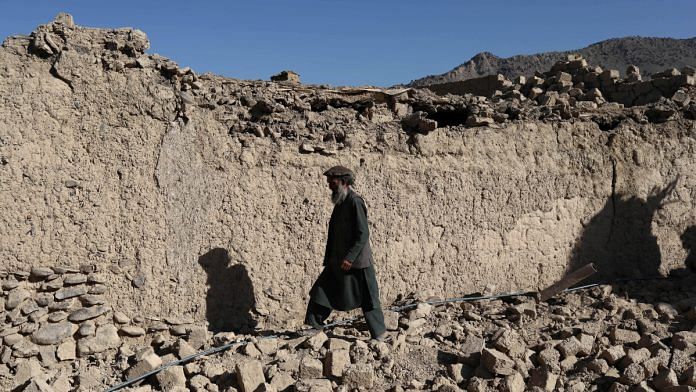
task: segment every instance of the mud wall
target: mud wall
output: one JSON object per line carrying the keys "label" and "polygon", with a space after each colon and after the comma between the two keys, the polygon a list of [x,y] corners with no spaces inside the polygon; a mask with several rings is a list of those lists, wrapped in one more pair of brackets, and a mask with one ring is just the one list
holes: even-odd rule
{"label": "mud wall", "polygon": [[[624,122],[610,132],[601,131],[594,122],[516,122],[493,128],[441,128],[427,135],[405,135],[397,120],[366,121],[351,110],[328,108],[320,116],[359,124],[344,134],[340,150],[327,154],[310,153],[301,147],[307,140],[232,132],[223,111],[197,105],[182,106],[181,92],[160,69],[141,67],[111,69],[87,50],[64,50],[59,56],[44,60],[27,52],[28,40],[15,38],[0,51],[0,258],[5,271],[26,270],[33,266],[91,266],[103,275],[109,301],[127,313],[156,316],[179,315],[207,321],[216,329],[237,328],[257,323],[293,325],[300,322],[309,288],[320,270],[331,207],[322,171],[339,162],[357,170],[357,189],[367,202],[378,277],[385,303],[407,292],[450,297],[492,288],[496,291],[542,288],[585,262],[597,262],[602,277],[658,275],[682,266],[686,255],[679,236],[696,222],[696,132],[693,121],[677,120],[661,124]],[[298,114],[309,120],[318,114],[309,111]]]}

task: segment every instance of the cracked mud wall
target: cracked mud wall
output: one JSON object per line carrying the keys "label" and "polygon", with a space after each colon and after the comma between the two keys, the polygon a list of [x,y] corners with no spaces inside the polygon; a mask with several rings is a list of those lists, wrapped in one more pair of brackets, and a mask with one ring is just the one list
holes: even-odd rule
{"label": "cracked mud wall", "polygon": [[[209,307],[244,312],[231,304],[241,301],[235,296],[253,296],[254,315],[272,325],[300,323],[308,289],[320,270],[331,207],[322,171],[338,162],[356,169],[358,179],[356,187],[368,204],[372,242],[383,301],[413,291],[448,297],[479,291],[492,284],[496,291],[536,289],[558,279],[575,264],[595,261],[611,266],[612,272],[632,274],[638,264],[662,273],[682,265],[686,255],[678,236],[696,222],[696,142],[693,122],[679,120],[658,125],[624,122],[611,132],[602,132],[594,122],[516,122],[501,128],[446,128],[408,138],[397,123],[368,124],[345,135],[345,147],[333,156],[299,153],[300,141],[233,133],[217,111],[197,106],[186,108],[186,121],[181,115],[177,88],[160,71],[150,68],[107,69],[90,51],[74,48],[46,60],[21,52],[24,42],[0,49],[0,259],[7,271],[32,266],[92,264],[109,275],[109,300],[120,308],[155,316],[175,314],[203,320]],[[229,297],[209,298],[209,278],[199,260],[221,249],[228,254]],[[641,235],[608,240],[617,218]],[[647,215],[630,207],[641,207],[676,179],[674,186]],[[655,254],[621,250],[643,248],[646,237],[660,254],[655,266]],[[321,116],[354,117],[353,109],[328,109]],[[587,260],[595,256],[613,260]],[[615,208],[622,199],[624,210]]]}

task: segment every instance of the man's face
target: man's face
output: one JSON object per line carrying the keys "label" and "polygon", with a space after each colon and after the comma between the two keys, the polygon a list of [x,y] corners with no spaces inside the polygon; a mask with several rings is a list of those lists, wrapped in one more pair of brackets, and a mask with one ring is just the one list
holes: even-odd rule
{"label": "man's face", "polygon": [[334,192],[344,185],[342,180],[340,178],[336,177],[327,177],[327,182],[330,189]]}

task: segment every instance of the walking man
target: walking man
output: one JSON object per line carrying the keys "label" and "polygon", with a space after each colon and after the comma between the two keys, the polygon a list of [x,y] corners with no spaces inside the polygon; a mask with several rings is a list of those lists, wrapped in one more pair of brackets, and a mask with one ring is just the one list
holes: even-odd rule
{"label": "walking man", "polygon": [[311,290],[305,323],[317,329],[321,329],[332,310],[347,311],[360,307],[365,317],[368,328],[373,339],[382,340],[385,336],[384,318],[379,299],[379,293],[370,245],[366,206],[363,200],[352,188],[355,178],[351,170],[342,166],[334,166],[325,172],[334,207],[329,224],[327,241],[323,264],[324,268]]}

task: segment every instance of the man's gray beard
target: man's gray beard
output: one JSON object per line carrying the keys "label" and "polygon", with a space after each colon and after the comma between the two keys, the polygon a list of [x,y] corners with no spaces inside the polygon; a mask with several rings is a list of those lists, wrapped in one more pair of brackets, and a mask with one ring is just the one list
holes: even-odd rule
{"label": "man's gray beard", "polygon": [[342,203],[345,199],[347,197],[348,191],[347,187],[339,187],[334,191],[332,191],[331,198],[332,203],[335,205]]}

